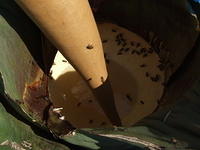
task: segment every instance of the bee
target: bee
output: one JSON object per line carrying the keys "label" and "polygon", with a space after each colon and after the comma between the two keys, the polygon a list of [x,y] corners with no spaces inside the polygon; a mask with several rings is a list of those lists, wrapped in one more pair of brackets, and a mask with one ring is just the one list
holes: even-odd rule
{"label": "bee", "polygon": [[144,104],[144,101],[140,101],[141,104]]}
{"label": "bee", "polygon": [[127,52],[131,49],[129,48],[127,48],[123,51]]}
{"label": "bee", "polygon": [[147,71],[145,74],[146,77],[149,77],[149,73]]}
{"label": "bee", "polygon": [[143,64],[139,66],[142,68],[146,67],[146,64]]}
{"label": "bee", "polygon": [[93,45],[89,44],[88,44],[86,48],[90,50],[94,48]]}
{"label": "bee", "polygon": [[127,93],[126,97],[129,101],[133,101],[132,97],[128,94]]}
{"label": "bee", "polygon": [[114,29],[112,29],[112,32],[118,32]]}
{"label": "bee", "polygon": [[107,43],[109,41],[107,40],[103,40],[102,43]]}

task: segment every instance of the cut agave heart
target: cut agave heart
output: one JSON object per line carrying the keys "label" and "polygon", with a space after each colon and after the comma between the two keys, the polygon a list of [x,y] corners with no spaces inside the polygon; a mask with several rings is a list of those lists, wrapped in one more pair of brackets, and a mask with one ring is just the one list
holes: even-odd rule
{"label": "cut agave heart", "polygon": [[[164,74],[164,69],[160,67],[162,64],[157,54],[145,40],[136,34],[114,24],[108,23],[100,23],[98,26],[104,48],[105,58],[110,76],[112,86],[114,93],[116,106],[123,124],[123,126],[130,126],[154,111],[158,105],[158,102],[162,95],[164,88],[163,84],[165,79]],[[95,99],[87,85],[75,70],[60,53],[57,53],[54,63],[51,69],[52,78],[49,82],[49,88],[50,96],[53,101],[54,107],[62,108],[61,113],[71,123],[77,128],[107,127],[112,126],[108,119]]]}

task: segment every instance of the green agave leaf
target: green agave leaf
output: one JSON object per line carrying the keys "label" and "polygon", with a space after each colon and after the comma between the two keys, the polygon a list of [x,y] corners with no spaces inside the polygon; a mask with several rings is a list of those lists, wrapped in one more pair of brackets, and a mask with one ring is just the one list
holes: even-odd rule
{"label": "green agave leaf", "polygon": [[0,102],[0,149],[3,150],[11,150],[9,149],[18,150],[26,150],[30,149],[35,150],[70,150],[68,147],[63,145],[46,139],[36,135],[32,130],[31,127],[22,122],[18,120],[8,113],[6,111],[2,104]]}
{"label": "green agave leaf", "polygon": [[[36,63],[31,55],[28,50],[25,44],[18,34],[16,32],[8,23],[4,18],[3,16],[0,16],[0,42],[1,40],[0,49],[0,70],[1,76],[3,80],[3,85],[0,86],[4,86],[4,90],[3,91],[1,87],[1,92],[0,94],[8,96],[10,100],[11,100],[21,106],[21,108],[26,109],[27,111],[27,109],[22,101],[24,92],[27,85],[33,82],[42,76],[43,72],[42,71]],[[31,119],[35,119],[32,116]],[[28,118],[30,117],[25,116]]]}
{"label": "green agave leaf", "polygon": [[[63,137],[64,140],[72,144],[77,145],[82,147],[87,148],[94,150],[100,150],[98,149],[105,150],[111,149],[122,150],[146,150],[144,149],[148,147],[147,146],[141,143],[137,143],[137,142],[120,139],[99,135],[94,132],[90,132],[90,130],[85,129],[84,131],[83,129],[77,131],[75,136],[69,137]],[[113,131],[113,129],[109,129],[112,131]],[[102,130],[104,130],[103,128]]]}

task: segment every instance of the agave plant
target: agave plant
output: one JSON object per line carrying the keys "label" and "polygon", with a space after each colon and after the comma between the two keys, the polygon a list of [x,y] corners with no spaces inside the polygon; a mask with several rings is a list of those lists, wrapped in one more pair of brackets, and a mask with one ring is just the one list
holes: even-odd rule
{"label": "agave plant", "polygon": [[[105,57],[110,74],[115,93],[123,93],[117,99],[116,104],[123,122],[124,127],[113,127],[97,103],[86,85],[61,55],[57,54],[54,65],[53,63],[56,50],[49,41],[44,38],[40,31],[12,0],[0,0],[0,71],[1,75],[0,90],[1,97],[0,114],[0,149],[26,150],[31,149],[35,150],[84,149],[109,149],[113,148],[121,150],[136,149],[152,149],[156,150],[169,149],[196,149],[200,147],[198,142],[200,134],[197,125],[199,126],[198,105],[199,84],[198,80],[200,71],[196,69],[199,64],[199,42],[198,22],[197,18],[188,11],[187,2],[183,1],[178,2],[161,0],[162,1],[128,0],[107,0],[97,3],[91,2],[104,47]],[[47,48],[53,51],[48,60],[43,60],[43,54]],[[69,84],[63,91],[63,81]],[[59,67],[64,64],[67,65],[59,71]],[[190,118],[191,113],[194,118]]]}

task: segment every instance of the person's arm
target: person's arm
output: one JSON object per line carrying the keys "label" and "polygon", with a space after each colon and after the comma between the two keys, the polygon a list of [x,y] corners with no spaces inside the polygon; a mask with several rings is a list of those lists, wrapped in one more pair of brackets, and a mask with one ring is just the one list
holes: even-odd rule
{"label": "person's arm", "polygon": [[107,72],[103,54],[102,46],[98,31],[89,4],[87,0],[74,0],[70,1],[66,0],[53,0],[49,1],[39,0],[16,0],[16,1],[30,17],[36,23],[46,36],[59,50],[81,74],[85,79],[85,80],[89,80],[89,85],[93,88],[99,87],[102,84],[101,79],[103,77],[105,81],[107,77]]}

